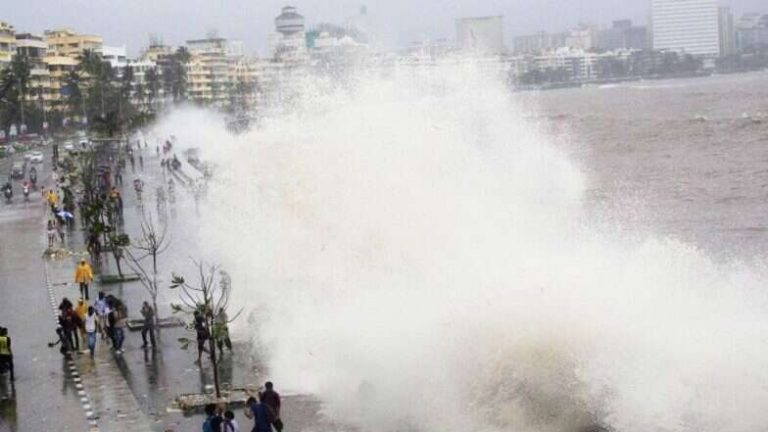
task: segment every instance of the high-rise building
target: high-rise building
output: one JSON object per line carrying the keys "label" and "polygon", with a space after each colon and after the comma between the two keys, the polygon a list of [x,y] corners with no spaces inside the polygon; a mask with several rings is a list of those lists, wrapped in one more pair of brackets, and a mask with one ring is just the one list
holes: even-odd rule
{"label": "high-rise building", "polygon": [[700,56],[719,56],[720,49],[718,17],[719,17],[717,0],[651,0],[651,18],[653,41],[653,50],[667,50]]}
{"label": "high-rise building", "polygon": [[69,29],[46,30],[45,34],[48,44],[48,48],[49,52],[55,52],[57,55],[75,58],[79,57],[86,49],[100,54],[103,46],[103,41],[102,37],[93,35],[76,34],[75,32]]}
{"label": "high-rise building", "polygon": [[187,41],[187,46],[191,56],[190,60],[187,66],[188,94],[192,100],[220,103],[227,98],[233,81],[230,72],[231,63],[236,59],[242,56],[243,49],[241,41],[223,38],[213,35],[207,38]]}
{"label": "high-rise building", "polygon": [[643,26],[633,26],[631,19],[614,21],[611,28],[599,32],[597,47],[601,49],[608,51],[620,50],[625,49],[642,50],[647,48],[647,29]]}
{"label": "high-rise building", "polygon": [[461,18],[456,20],[457,42],[457,46],[459,50],[466,52],[493,54],[502,54],[506,51],[503,39],[503,16],[489,16],[487,17]]}
{"label": "high-rise building", "polygon": [[7,23],[0,21],[0,68],[2,68],[4,63],[9,63],[16,52],[16,46],[15,31],[13,26]]}
{"label": "high-rise building", "polygon": [[50,75],[45,59],[47,52],[47,43],[42,36],[28,33],[16,34],[16,42],[17,54],[25,57],[30,67],[30,75],[28,85],[30,92],[26,98],[47,102],[51,100],[56,96],[51,94]]}
{"label": "high-rise building", "polygon": [[719,27],[720,55],[727,56],[735,54],[736,50],[736,39],[733,15],[728,7],[720,7],[718,17]]}
{"label": "high-rise building", "polygon": [[119,46],[108,46],[104,45],[102,48],[102,53],[101,55],[102,61],[109,63],[113,69],[116,69],[119,75],[119,69],[124,68],[128,64],[127,51],[125,46],[117,47]]}
{"label": "high-rise building", "polygon": [[566,32],[565,46],[572,49],[588,51],[591,50],[597,46],[597,31],[595,27],[587,25],[580,25]]}
{"label": "high-rise building", "polygon": [[557,33],[553,34],[542,31],[532,35],[519,36],[514,38],[514,52],[517,54],[538,54],[544,52],[551,51],[565,46],[565,41],[566,35],[563,33]]}
{"label": "high-rise building", "polygon": [[764,15],[755,13],[746,14],[739,18],[735,23],[735,38],[736,48],[740,51],[749,51],[757,49],[762,49],[768,47],[768,14]]}

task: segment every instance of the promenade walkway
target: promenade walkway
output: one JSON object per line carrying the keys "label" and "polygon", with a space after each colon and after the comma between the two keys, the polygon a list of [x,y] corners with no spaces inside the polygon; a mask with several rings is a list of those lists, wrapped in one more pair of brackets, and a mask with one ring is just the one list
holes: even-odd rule
{"label": "promenade walkway", "polygon": [[[130,374],[124,359],[114,353],[106,343],[99,338],[94,359],[84,352],[74,357],[68,364],[69,374],[81,396],[81,403],[92,430],[103,432],[128,432],[151,431],[152,427],[148,421],[126,380],[126,374]],[[78,257],[45,262],[48,288],[52,291],[57,305],[64,296],[71,300],[79,298],[79,289],[72,281],[74,268]],[[101,287],[95,282],[91,288],[91,304]],[[86,348],[81,340],[81,349]]]}

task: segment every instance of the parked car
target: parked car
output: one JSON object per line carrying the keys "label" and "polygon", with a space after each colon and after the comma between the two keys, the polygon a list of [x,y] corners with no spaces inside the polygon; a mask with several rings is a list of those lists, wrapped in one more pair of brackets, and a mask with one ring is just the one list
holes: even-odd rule
{"label": "parked car", "polygon": [[74,150],[75,148],[73,142],[69,141],[65,141],[63,145],[64,150],[69,152]]}
{"label": "parked car", "polygon": [[14,179],[24,179],[26,172],[26,161],[17,161],[13,163],[11,171],[11,177]]}

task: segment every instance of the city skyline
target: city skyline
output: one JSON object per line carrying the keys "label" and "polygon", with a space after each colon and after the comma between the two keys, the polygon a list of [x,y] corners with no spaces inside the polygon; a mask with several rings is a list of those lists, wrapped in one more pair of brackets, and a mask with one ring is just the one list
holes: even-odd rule
{"label": "city skyline", "polygon": [[[402,0],[396,0],[383,4],[336,0],[323,7],[309,2],[286,2],[282,0],[270,0],[260,3],[242,0],[232,0],[227,8],[200,0],[185,1],[173,0],[158,2],[132,2],[120,0],[106,4],[88,0],[76,0],[64,3],[47,0],[31,0],[3,13],[1,20],[13,23],[17,29],[26,32],[41,33],[47,29],[68,27],[82,33],[98,34],[104,37],[105,45],[126,46],[130,55],[135,55],[148,44],[150,35],[156,35],[168,44],[182,44],[188,39],[201,37],[214,30],[223,36],[242,40],[248,53],[264,55],[267,49],[267,36],[274,31],[274,19],[282,7],[289,3],[298,7],[310,26],[324,22],[341,23],[355,15],[362,5],[366,6],[375,44],[387,49],[405,47],[414,41],[445,38],[451,40],[455,39],[455,19],[462,17],[492,15],[503,15],[505,43],[511,47],[514,36],[540,31],[559,31],[583,22],[606,26],[613,20],[627,18],[639,23],[646,23],[650,14],[649,2],[645,0],[622,1],[620,5],[608,0],[594,0],[577,2],[520,0],[507,5],[498,0],[471,1],[457,0],[450,3],[426,2],[411,4]],[[721,4],[732,7],[735,13],[765,10],[764,2],[756,0],[732,0]],[[183,26],[168,27],[167,22],[184,22]],[[50,21],[49,16],[58,16],[57,20]]]}

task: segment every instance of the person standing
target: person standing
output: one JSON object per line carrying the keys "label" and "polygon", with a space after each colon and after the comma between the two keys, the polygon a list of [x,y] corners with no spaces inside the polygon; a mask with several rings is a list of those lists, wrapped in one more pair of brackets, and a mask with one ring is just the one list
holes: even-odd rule
{"label": "person standing", "polygon": [[108,305],[108,309],[107,322],[108,328],[107,330],[108,336],[114,350],[117,350],[116,324],[118,320],[118,313],[115,304],[110,302]]}
{"label": "person standing", "polygon": [[221,417],[219,408],[214,404],[209,404],[205,406],[206,419],[203,424],[202,429],[203,432],[221,432],[221,425],[223,421],[222,417]]}
{"label": "person standing", "polygon": [[48,246],[49,248],[53,248],[57,234],[57,232],[53,222],[53,220],[48,220],[47,225],[47,232]]}
{"label": "person standing", "polygon": [[229,320],[225,310],[221,308],[215,319],[216,325],[217,330],[221,332],[217,338],[217,343],[220,354],[223,356],[223,347],[226,346],[231,353],[232,351],[232,343],[230,339],[228,325]]}
{"label": "person standing", "polygon": [[71,348],[73,348],[75,352],[79,352],[80,348],[78,333],[79,324],[77,321],[77,315],[71,307],[62,312],[62,313],[59,317],[59,323],[61,328],[62,328]]}
{"label": "person standing", "polygon": [[123,346],[124,339],[125,337],[124,333],[127,321],[127,312],[124,306],[121,302],[120,304],[116,305],[114,313],[116,314],[115,319],[114,329],[115,339],[115,351],[119,354],[124,353]]}
{"label": "person standing", "polygon": [[98,263],[100,261],[101,245],[100,241],[99,236],[95,231],[89,235],[87,249],[91,256],[92,260]]}
{"label": "person standing", "polygon": [[15,381],[13,357],[11,346],[11,339],[8,335],[7,328],[0,327],[0,365],[4,365],[8,369],[11,381]]}
{"label": "person standing", "polygon": [[60,326],[56,327],[57,341],[53,343],[48,343],[48,346],[51,347],[61,344],[60,352],[67,360],[71,359],[71,352],[72,348],[63,328]]}
{"label": "person standing", "polygon": [[268,381],[265,384],[265,390],[260,395],[261,402],[269,408],[270,417],[271,423],[278,432],[281,432],[283,428],[283,424],[280,417],[281,400],[279,394],[274,390],[272,382]]}
{"label": "person standing", "polygon": [[80,319],[84,319],[86,317],[88,310],[88,305],[86,301],[82,298],[80,298],[75,309],[76,314],[78,315]]}
{"label": "person standing", "polygon": [[246,408],[244,413],[247,418],[254,420],[254,427],[251,432],[272,432],[268,411],[268,408],[263,403],[259,403],[254,397],[249,397],[246,403]]}
{"label": "person standing", "polygon": [[141,313],[143,318],[143,325],[141,333],[143,341],[142,347],[147,347],[147,333],[149,333],[152,348],[156,347],[155,346],[155,314],[154,310],[147,301],[144,301],[141,309]]}
{"label": "person standing", "polygon": [[49,205],[52,213],[55,215],[57,203],[58,203],[58,197],[52,187],[47,193],[47,197],[46,198]]}
{"label": "person standing", "polygon": [[224,421],[222,427],[222,432],[240,432],[239,423],[234,419],[234,414],[231,410],[227,410],[224,414]]}
{"label": "person standing", "polygon": [[208,351],[205,346],[206,341],[210,338],[210,333],[207,327],[204,316],[198,311],[194,311],[194,323],[198,348],[198,357],[197,364],[201,365],[202,353]]}
{"label": "person standing", "polygon": [[98,329],[102,339],[106,339],[107,335],[107,323],[108,307],[103,290],[98,293],[98,298],[94,304],[95,311],[98,317],[97,324]]}
{"label": "person standing", "polygon": [[86,261],[85,259],[82,259],[76,269],[75,276],[75,282],[79,284],[81,297],[87,300],[89,299],[89,294],[88,290],[89,286],[93,279],[93,273],[90,265]]}
{"label": "person standing", "polygon": [[[77,317],[76,323],[80,324],[78,329],[80,333],[80,339],[86,342],[86,332],[84,324],[85,324],[85,319],[87,316],[89,307],[87,302],[80,298],[74,310]],[[85,352],[85,346],[84,348],[83,352]]]}
{"label": "person standing", "polygon": [[87,341],[88,349],[90,353],[90,357],[93,358],[95,349],[96,341],[96,334],[98,326],[98,318],[95,310],[92,306],[88,308],[87,314],[84,320],[84,324]]}

